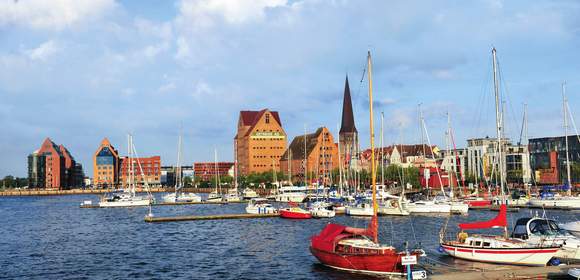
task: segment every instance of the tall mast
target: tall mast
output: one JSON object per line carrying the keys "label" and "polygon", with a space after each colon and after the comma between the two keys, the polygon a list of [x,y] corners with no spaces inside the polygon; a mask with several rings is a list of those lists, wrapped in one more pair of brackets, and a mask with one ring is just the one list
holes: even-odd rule
{"label": "tall mast", "polygon": [[385,180],[384,177],[384,129],[384,112],[381,112],[381,135],[380,139],[381,153],[381,185],[384,185]]}
{"label": "tall mast", "polygon": [[[369,102],[370,124],[370,134],[371,156],[371,179],[372,189],[373,211],[373,218],[376,222],[376,218],[378,210],[378,205],[376,199],[376,175],[375,148],[374,140],[375,136],[374,134],[373,115],[373,106],[372,83],[372,69],[371,54],[368,50],[368,72],[369,94]],[[375,243],[378,243],[378,234],[376,228],[373,232],[373,239]]]}
{"label": "tall mast", "polygon": [[178,147],[177,160],[176,173],[176,177],[175,194],[177,198],[178,190],[181,189],[181,151],[182,141],[181,130],[180,128],[180,133],[178,139]]}
{"label": "tall mast", "polygon": [[308,186],[308,173],[307,168],[308,170],[307,157],[307,145],[306,128],[306,124],[304,124],[304,169],[303,167],[304,173],[304,185],[307,186]]}
{"label": "tall mast", "polygon": [[[340,197],[342,197],[343,191],[343,176],[342,165],[343,163],[341,159],[341,154],[340,141],[338,141],[338,148],[337,146],[338,152],[338,156],[339,174],[339,187],[338,185],[339,193]],[[338,131],[339,131],[339,127],[337,126]]]}
{"label": "tall mast", "polygon": [[132,189],[132,183],[131,185],[132,180],[131,175],[132,166],[131,161],[131,138],[130,134],[127,134],[127,147],[128,151],[127,160],[126,170],[125,171],[127,175],[127,189],[130,193]]}
{"label": "tall mast", "polygon": [[567,100],[565,91],[566,89],[566,82],[562,82],[562,87],[563,107],[564,119],[565,142],[566,154],[566,161],[567,181],[568,187],[569,187],[571,191],[571,175],[569,159],[568,135],[568,125],[567,121],[568,117],[567,104]]}
{"label": "tall mast", "polygon": [[502,199],[505,195],[504,190],[504,177],[503,166],[502,141],[502,117],[500,113],[500,106],[502,106],[500,102],[499,83],[497,75],[497,68],[496,49],[494,48],[492,49],[493,65],[493,75],[494,85],[496,117],[496,123],[498,150],[498,163],[499,167],[498,167],[500,178],[500,184]]}

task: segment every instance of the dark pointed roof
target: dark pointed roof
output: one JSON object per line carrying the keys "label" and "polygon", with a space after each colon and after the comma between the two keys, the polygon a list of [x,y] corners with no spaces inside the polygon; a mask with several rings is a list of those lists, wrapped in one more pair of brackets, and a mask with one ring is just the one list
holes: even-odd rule
{"label": "dark pointed roof", "polygon": [[346,76],[343,104],[342,113],[342,120],[339,134],[348,133],[357,133],[357,131],[354,120],[351,97],[349,84],[348,80],[348,76]]}

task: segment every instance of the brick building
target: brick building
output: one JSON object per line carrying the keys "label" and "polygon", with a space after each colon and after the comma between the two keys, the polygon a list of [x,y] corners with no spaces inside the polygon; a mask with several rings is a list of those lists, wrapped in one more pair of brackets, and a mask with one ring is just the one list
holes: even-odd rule
{"label": "brick building", "polygon": [[234,164],[233,162],[217,162],[217,170],[215,162],[197,162],[193,164],[194,168],[194,175],[199,179],[203,181],[211,181],[215,179],[216,173],[220,176],[233,176],[233,172]]}
{"label": "brick building", "polygon": [[[295,137],[280,159],[280,171],[287,175],[283,178],[287,180],[290,167],[293,182],[305,182],[305,174],[308,174],[308,181],[324,182],[327,185],[332,183],[331,176],[331,171],[339,167],[338,154],[338,148],[336,143],[334,143],[334,137],[326,127],[322,127],[317,129],[314,133]],[[306,152],[306,163],[305,160],[305,150]]]}
{"label": "brick building", "polygon": [[110,187],[117,187],[119,183],[119,178],[120,160],[118,152],[111,144],[107,138],[104,138],[101,142],[99,148],[95,152],[93,156],[93,185],[97,187],[109,188]]}
{"label": "brick building", "polygon": [[251,173],[259,173],[272,170],[274,168],[279,170],[279,161],[286,148],[286,134],[282,126],[278,112],[265,109],[259,111],[241,111],[239,116],[237,133],[234,139],[234,147],[240,175],[247,175]]}
{"label": "brick building", "polygon": [[28,156],[28,175],[29,187],[34,188],[59,189],[69,189],[75,187],[82,187],[84,175],[82,169],[82,165],[76,162],[68,150],[63,145],[57,146],[50,138],[46,138],[39,149]]}
{"label": "brick building", "polygon": [[161,186],[161,161],[160,156],[151,156],[153,157],[141,158],[131,158],[131,162],[128,157],[122,157],[120,166],[120,184],[124,187],[126,187],[129,181],[130,169],[130,162],[134,163],[133,164],[133,174],[135,183],[139,186],[143,186],[146,180],[149,186]]}

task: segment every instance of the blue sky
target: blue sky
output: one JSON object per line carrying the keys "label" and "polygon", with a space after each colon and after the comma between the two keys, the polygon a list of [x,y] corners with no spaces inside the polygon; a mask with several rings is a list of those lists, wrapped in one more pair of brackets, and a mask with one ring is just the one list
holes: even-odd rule
{"label": "blue sky", "polygon": [[458,148],[465,146],[467,138],[494,134],[494,115],[491,76],[491,47],[497,47],[505,94],[507,136],[518,140],[523,102],[528,104],[530,138],[562,134],[560,83],[567,80],[570,105],[574,114],[579,104],[580,3],[576,1],[382,1],[188,0],[173,1],[55,0],[0,0],[0,175],[26,176],[26,156],[39,147],[45,136],[65,145],[92,177],[91,157],[103,137],[108,137],[124,155],[127,132],[133,132],[137,149],[141,156],[160,155],[164,164],[175,164],[178,127],[184,130],[184,155],[186,162],[213,160],[213,147],[217,148],[221,160],[233,160],[232,143],[239,111],[267,108],[279,111],[284,127],[290,138],[303,133],[304,125],[311,131],[323,124],[335,132],[339,121],[345,74],[349,74],[357,123],[364,147],[368,142],[367,82],[360,83],[367,50],[373,51],[376,112],[385,111],[385,142],[416,143],[420,137],[417,118],[417,104],[422,103],[431,141],[444,146],[445,112],[450,110]]}

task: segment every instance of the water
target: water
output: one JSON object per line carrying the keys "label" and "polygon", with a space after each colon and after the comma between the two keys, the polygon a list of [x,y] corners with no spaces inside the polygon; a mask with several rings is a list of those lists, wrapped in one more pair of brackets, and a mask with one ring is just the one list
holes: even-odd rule
{"label": "water", "polygon": [[[89,199],[97,200],[95,196],[80,195],[75,196],[25,197],[0,197],[0,213],[2,220],[0,231],[0,256],[1,278],[52,279],[135,279],[139,278],[228,279],[368,279],[368,276],[360,276],[327,268],[319,264],[308,250],[309,237],[319,232],[329,219],[289,220],[274,218],[260,219],[200,221],[164,223],[146,223],[142,220],[147,213],[147,208],[79,209],[80,202]],[[413,216],[409,217],[380,217],[380,239],[401,248],[404,241],[408,241],[413,246],[420,242],[430,258],[442,263],[439,268],[447,268],[447,264],[464,270],[482,265],[453,259],[437,252],[439,230],[447,216]],[[224,213],[244,213],[245,204],[224,205],[194,205],[153,207],[155,216],[202,215]],[[482,211],[471,211],[468,217],[453,216],[449,224],[450,229],[458,222],[472,221],[494,217],[498,212]],[[364,227],[369,219],[338,216],[333,221],[352,226]],[[563,222],[577,219],[578,212],[562,211],[552,211],[547,214]],[[518,217],[531,214],[529,210],[508,214],[511,225]]]}

